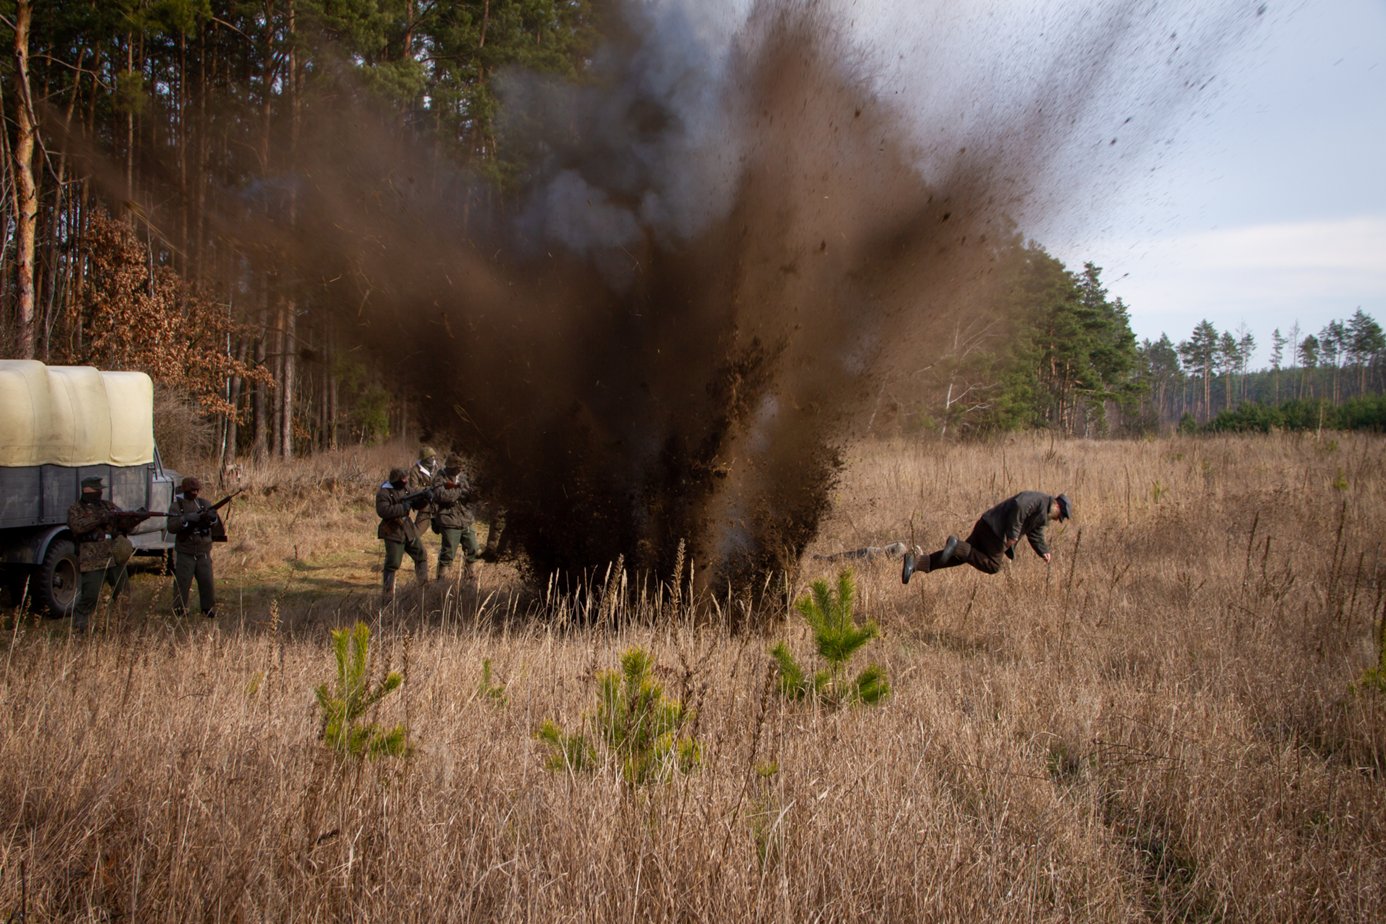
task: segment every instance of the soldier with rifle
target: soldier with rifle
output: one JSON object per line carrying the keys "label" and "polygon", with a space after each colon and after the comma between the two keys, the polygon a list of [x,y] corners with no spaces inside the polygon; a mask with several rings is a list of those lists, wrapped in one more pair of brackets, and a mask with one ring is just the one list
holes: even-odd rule
{"label": "soldier with rifle", "polygon": [[211,553],[214,542],[226,540],[225,525],[217,511],[241,491],[233,492],[212,505],[200,496],[202,485],[199,479],[188,475],[180,484],[180,493],[175,495],[167,515],[167,530],[175,535],[174,593],[173,604],[174,614],[179,617],[187,616],[191,583],[196,579],[200,606],[204,617],[216,618],[215,585]]}
{"label": "soldier with rifle", "polygon": [[428,486],[411,493],[409,489],[409,472],[401,467],[390,470],[388,479],[379,487],[376,496],[376,511],[381,521],[376,535],[385,542],[385,556],[383,570],[382,598],[386,603],[393,597],[396,574],[406,553],[414,560],[416,581],[422,584],[428,581],[428,567],[427,554],[420,540],[416,524],[411,517],[411,512],[427,507],[432,501],[434,490]]}
{"label": "soldier with rifle", "polygon": [[[431,487],[434,479],[443,469],[435,449],[427,445],[422,445],[419,451],[417,460],[410,471],[410,478],[413,484],[423,487]],[[432,505],[426,505],[418,509],[414,515],[416,530],[422,538],[430,530],[433,511]],[[435,525],[432,530],[438,531]]]}
{"label": "soldier with rifle", "polygon": [[98,603],[102,583],[109,583],[112,587],[112,604],[128,586],[127,562],[132,549],[126,534],[138,524],[152,515],[143,511],[126,512],[102,497],[104,483],[101,477],[93,476],[81,480],[80,499],[68,507],[67,522],[77,547],[80,577],[78,594],[73,613],[73,630],[79,634],[85,633]]}
{"label": "soldier with rifle", "polygon": [[433,530],[442,536],[436,576],[441,580],[449,571],[459,548],[463,549],[466,574],[470,576],[474,565],[481,557],[482,552],[475,533],[472,505],[477,494],[463,469],[463,460],[460,454],[453,452],[446,457],[444,467],[433,479]]}

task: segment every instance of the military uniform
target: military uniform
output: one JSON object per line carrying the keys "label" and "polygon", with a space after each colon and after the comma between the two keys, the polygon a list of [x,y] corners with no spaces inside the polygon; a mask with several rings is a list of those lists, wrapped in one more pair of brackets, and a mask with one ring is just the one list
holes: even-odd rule
{"label": "military uniform", "polygon": [[211,554],[215,531],[220,527],[219,516],[210,503],[198,495],[202,486],[196,479],[186,478],[180,486],[183,492],[174,496],[167,517],[167,530],[175,535],[175,551],[174,613],[181,617],[187,613],[191,583],[196,580],[200,606],[204,616],[216,617],[216,603],[213,567]]}
{"label": "military uniform", "polygon": [[[421,446],[418,457],[410,472],[410,482],[414,485],[425,487],[432,485],[435,476],[441,473],[443,467],[434,449],[428,446]],[[427,534],[431,527],[430,521],[432,513],[432,505],[425,505],[417,510],[414,515],[416,527],[421,538]]]}
{"label": "military uniform", "polygon": [[416,577],[420,582],[427,581],[428,564],[426,552],[420,540],[416,524],[411,517],[413,506],[403,500],[410,493],[407,473],[402,469],[393,469],[390,478],[379,487],[375,498],[377,514],[381,519],[376,536],[385,541],[385,554],[382,591],[386,599],[393,595],[396,574],[406,553],[414,560]]}
{"label": "military uniform", "polygon": [[465,555],[465,565],[469,568],[481,558],[481,549],[475,534],[475,517],[471,506],[476,493],[462,469],[462,458],[452,453],[447,459],[445,469],[435,476],[432,484],[434,491],[432,506],[433,526],[442,538],[439,555],[437,575],[441,579],[452,565],[459,546],[463,548]]}
{"label": "military uniform", "polygon": [[82,480],[82,498],[72,504],[67,511],[67,522],[77,547],[79,573],[79,592],[73,612],[73,628],[78,632],[85,632],[98,603],[102,583],[111,584],[113,604],[128,584],[128,575],[124,563],[115,561],[114,542],[118,533],[116,513],[121,512],[119,507],[110,501],[101,498],[102,478],[94,477]]}

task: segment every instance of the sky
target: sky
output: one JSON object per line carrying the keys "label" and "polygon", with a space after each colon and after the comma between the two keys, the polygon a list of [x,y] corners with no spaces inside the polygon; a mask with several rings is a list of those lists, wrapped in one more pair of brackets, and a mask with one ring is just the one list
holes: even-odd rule
{"label": "sky", "polygon": [[1386,0],[1305,0],[1294,3],[1269,3],[1264,21],[1216,67],[1213,102],[1181,115],[1166,150],[1089,214],[1083,232],[1048,248],[1073,269],[1088,260],[1101,267],[1110,295],[1124,300],[1138,341],[1168,334],[1177,345],[1204,318],[1220,330],[1249,330],[1258,342],[1253,366],[1268,366],[1273,329],[1288,337],[1297,323],[1301,337],[1362,310],[1386,327]]}
{"label": "sky", "polygon": [[[1123,300],[1138,341],[1167,335],[1178,345],[1205,318],[1220,331],[1249,331],[1257,342],[1252,367],[1269,366],[1272,332],[1310,334],[1361,309],[1386,325],[1386,0],[841,0],[878,66],[884,93],[913,114],[925,147],[944,137],[956,145],[1005,134],[1008,123],[1051,133],[1033,151],[1054,153],[1062,178],[1039,181],[1022,230],[1075,271],[1088,261],[1099,266],[1110,296]],[[1037,104],[1033,89],[1057,62],[1058,92],[1040,100],[1047,113],[1061,113],[1061,129],[1025,122]],[[1129,13],[1135,28],[1107,44],[1092,24]]]}

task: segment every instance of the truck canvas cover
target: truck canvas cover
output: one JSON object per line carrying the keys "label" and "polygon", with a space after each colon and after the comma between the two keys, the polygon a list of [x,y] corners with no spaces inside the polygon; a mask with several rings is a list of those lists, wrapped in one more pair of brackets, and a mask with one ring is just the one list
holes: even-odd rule
{"label": "truck canvas cover", "polygon": [[0,360],[0,467],[55,465],[76,467],[103,464],[129,467],[154,461],[152,380],[143,372],[101,371],[91,367],[48,366],[33,360]]}

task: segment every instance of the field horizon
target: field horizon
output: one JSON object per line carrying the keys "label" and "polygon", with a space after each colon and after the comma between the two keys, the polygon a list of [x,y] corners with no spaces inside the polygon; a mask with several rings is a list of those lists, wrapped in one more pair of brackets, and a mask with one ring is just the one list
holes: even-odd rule
{"label": "field horizon", "polygon": [[[129,602],[100,614],[92,637],[8,607],[0,692],[0,914],[5,920],[854,921],[1379,920],[1386,903],[1386,690],[1381,687],[1386,578],[1380,522],[1386,513],[1386,441],[1367,434],[1319,433],[1097,442],[1018,435],[986,443],[868,442],[851,446],[827,516],[796,570],[749,612],[749,595],[688,597],[671,580],[609,572],[584,595],[565,597],[527,586],[513,565],[481,565],[476,577],[407,588],[383,608],[372,494],[384,470],[408,457],[400,445],[246,468],[216,560],[222,619],[172,618],[167,577],[137,574]],[[633,647],[650,652],[663,691],[688,707],[703,759],[694,772],[635,786],[606,758],[591,773],[548,769],[543,722],[580,730],[598,705],[598,677]],[[854,572],[857,614],[881,630],[852,663],[881,665],[893,690],[882,705],[835,708],[786,700],[776,691],[770,649],[781,640],[806,661],[813,643],[792,602],[846,565]],[[899,558],[827,561],[833,553],[901,541],[934,549],[997,501],[1025,488],[1071,495],[1077,516],[1050,529],[1050,566],[1024,546],[998,576],[960,568],[899,581]],[[372,628],[371,679],[399,670],[405,681],[371,711],[372,720],[408,729],[410,757],[345,759],[324,747],[315,689],[335,677],[329,630],[360,622]]]}

